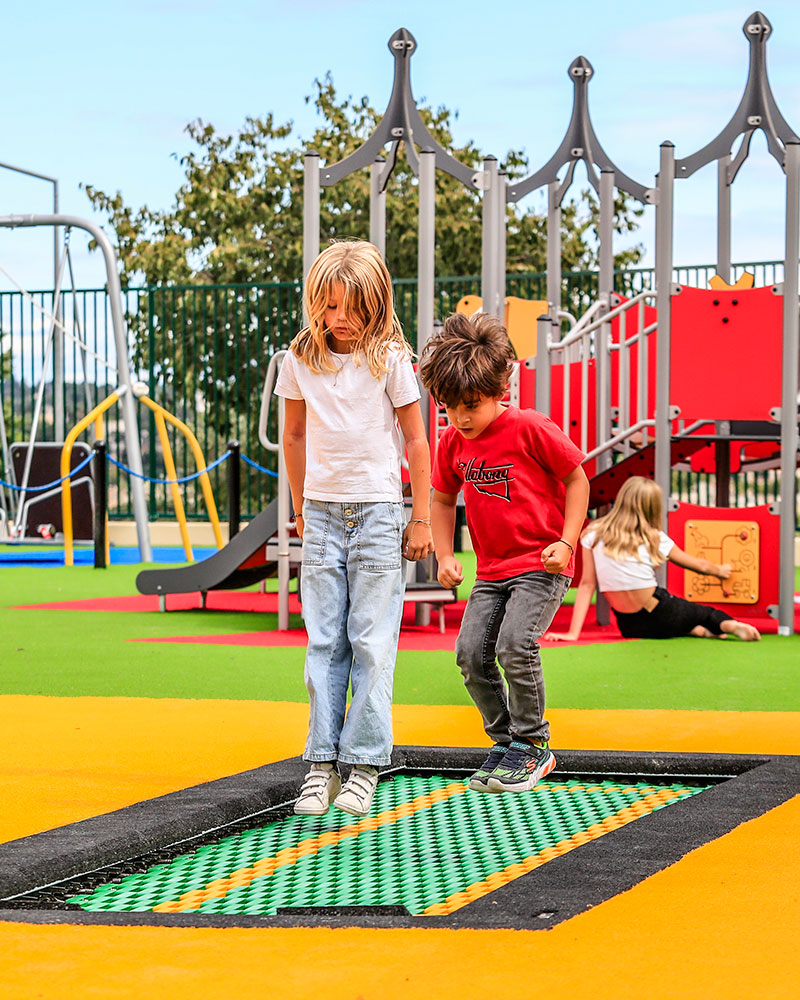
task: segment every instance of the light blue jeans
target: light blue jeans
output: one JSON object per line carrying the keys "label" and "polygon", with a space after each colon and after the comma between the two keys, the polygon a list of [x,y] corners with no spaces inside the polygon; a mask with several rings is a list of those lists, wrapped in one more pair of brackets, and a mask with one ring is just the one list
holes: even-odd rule
{"label": "light blue jeans", "polygon": [[[404,516],[403,503],[339,503],[305,500],[301,592],[308,642],[304,673],[310,701],[309,733],[303,758],[308,761],[331,761],[378,766],[389,764],[393,744],[391,711],[393,680],[404,595],[401,551]],[[345,717],[348,687],[352,683],[352,702]]]}

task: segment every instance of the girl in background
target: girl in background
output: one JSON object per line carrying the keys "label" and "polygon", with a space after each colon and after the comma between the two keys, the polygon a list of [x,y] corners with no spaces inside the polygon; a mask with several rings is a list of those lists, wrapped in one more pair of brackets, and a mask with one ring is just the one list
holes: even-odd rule
{"label": "girl in background", "polygon": [[[283,363],[274,392],[285,399],[283,446],[298,532],[303,539],[302,588],[304,615],[308,636],[305,676],[310,702],[309,732],[303,757],[310,765],[294,810],[301,815],[323,815],[331,804],[355,816],[369,813],[380,767],[389,763],[393,743],[391,713],[393,677],[404,595],[402,556],[417,561],[433,552],[430,524],[430,456],[419,404],[420,393],[411,361],[412,352],[395,313],[390,275],[377,249],[366,241],[335,242],[319,255],[306,278],[304,296],[308,325],[295,337]],[[402,432],[405,439],[413,501],[411,518],[406,526],[401,478]],[[339,763],[351,765],[349,777],[342,786]],[[352,701],[346,714],[348,686],[352,684]]]}
{"label": "girl in background", "polygon": [[681,636],[722,637],[732,634],[745,641],[760,640],[760,634],[754,626],[734,619],[725,612],[673,596],[667,590],[656,585],[655,569],[667,560],[687,569],[723,580],[731,576],[731,565],[719,565],[683,552],[660,528],[662,516],[662,491],[656,483],[642,477],[631,477],[622,486],[611,511],[588,526],[582,533],[583,567],[569,629],[567,633],[547,633],[550,640],[571,641],[578,639],[595,590],[604,593],[615,615],[620,632],[627,638],[668,638]]}

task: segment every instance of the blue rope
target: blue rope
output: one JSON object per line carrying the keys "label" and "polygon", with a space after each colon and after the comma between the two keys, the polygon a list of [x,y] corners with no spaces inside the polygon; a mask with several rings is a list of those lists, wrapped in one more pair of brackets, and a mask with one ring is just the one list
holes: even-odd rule
{"label": "blue rope", "polygon": [[42,492],[52,488],[62,483],[67,479],[71,479],[79,472],[85,468],[92,460],[94,455],[90,454],[87,458],[69,472],[66,476],[41,486],[33,486],[21,487],[4,481],[0,478],[0,485],[12,491],[30,493]]}
{"label": "blue rope", "polygon": [[200,470],[194,474],[172,480],[155,478],[139,473],[135,472],[118,461],[109,455],[108,460],[114,465],[124,472],[151,483],[164,485],[181,484],[195,480],[205,473],[209,472],[218,466],[230,456],[231,452],[228,450],[215,461],[202,470]]}
{"label": "blue rope", "polygon": [[263,467],[242,453],[240,456],[243,461],[257,470],[265,474],[277,478],[279,474]]}
{"label": "blue rope", "polygon": [[[181,484],[197,479],[202,475],[211,471],[225,461],[231,454],[230,449],[215,461],[202,470],[190,475],[173,480],[155,478],[135,472],[108,454],[107,460],[124,472],[151,483],[164,485]],[[70,471],[68,475],[52,482],[41,486],[23,488],[0,479],[0,485],[12,491],[32,493],[45,491],[63,483],[67,479],[72,478],[86,467],[94,457],[91,453],[84,461]],[[267,475],[277,478],[277,473],[263,467],[248,457],[242,454],[241,459],[255,469]]]}

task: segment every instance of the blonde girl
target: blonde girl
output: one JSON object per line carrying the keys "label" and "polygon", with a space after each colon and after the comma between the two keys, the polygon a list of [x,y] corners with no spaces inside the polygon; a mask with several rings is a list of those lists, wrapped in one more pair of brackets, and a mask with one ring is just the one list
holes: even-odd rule
{"label": "blonde girl", "polygon": [[[420,393],[411,362],[411,351],[394,311],[391,278],[377,249],[367,242],[334,242],[317,257],[306,279],[304,297],[308,325],[297,334],[282,365],[275,392],[285,399],[284,451],[298,531],[303,540],[302,595],[308,642],[304,674],[310,701],[310,719],[304,759],[311,763],[294,810],[300,815],[323,815],[331,804],[354,815],[365,815],[370,809],[380,767],[389,763],[392,746],[391,705],[393,678],[404,593],[402,557],[418,561],[432,552],[430,521],[430,456],[419,404]],[[407,451],[414,508],[406,526],[401,479],[402,433]],[[342,786],[339,764],[351,765],[349,777]],[[352,701],[346,713],[348,687],[352,684]]]}
{"label": "blonde girl", "polygon": [[604,594],[614,612],[621,634],[627,638],[668,638],[689,635],[703,637],[734,635],[745,641],[760,639],[760,634],[752,625],[735,620],[725,612],[675,597],[656,584],[655,569],[667,561],[705,575],[726,579],[731,575],[731,565],[719,565],[683,552],[660,528],[662,513],[662,492],[656,483],[642,477],[632,477],[623,484],[611,511],[588,526],[582,533],[583,567],[569,630],[565,633],[549,633],[547,639],[573,641],[579,637],[595,589]]}

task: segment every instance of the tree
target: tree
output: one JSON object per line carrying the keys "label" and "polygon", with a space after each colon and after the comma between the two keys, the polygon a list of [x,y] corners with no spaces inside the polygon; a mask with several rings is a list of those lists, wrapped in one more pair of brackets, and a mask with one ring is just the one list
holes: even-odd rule
{"label": "tree", "polygon": [[[312,101],[322,121],[308,144],[293,140],[291,123],[278,124],[272,115],[248,119],[237,135],[223,135],[199,119],[186,127],[193,147],[181,160],[185,178],[170,209],[130,208],[119,191],[111,196],[88,184],[85,189],[93,206],[107,216],[115,238],[123,285],[147,284],[138,297],[138,309],[127,318],[134,341],[134,365],[154,382],[164,404],[173,410],[182,399],[185,420],[196,407],[204,412],[206,456],[220,453],[229,437],[239,437],[247,455],[260,454],[257,438],[258,401],[270,355],[288,342],[301,325],[303,151],[314,148],[323,163],[337,162],[356,150],[373,131],[380,117],[366,99],[338,98],[331,77],[316,81]],[[436,172],[436,273],[441,276],[478,274],[481,264],[481,196],[442,172]],[[402,149],[387,189],[387,263],[395,278],[417,276],[417,184]],[[323,245],[332,237],[368,237],[370,175],[364,170],[321,192],[321,237]],[[516,273],[544,270],[546,221],[528,207],[508,206],[508,270]],[[587,192],[565,205],[561,214],[564,270],[590,268],[597,262],[593,228],[596,206]],[[484,156],[474,143],[453,147],[451,111],[421,107],[420,113],[437,140],[459,160],[478,169]],[[530,164],[522,150],[509,150],[501,164],[511,178],[527,176]],[[617,232],[635,228],[635,213],[623,198],[617,204]],[[639,249],[619,255],[620,264],[638,261]],[[414,341],[413,324],[406,322],[407,336]],[[263,285],[268,282],[286,282],[286,286]]]}
{"label": "tree", "polygon": [[[298,281],[302,272],[302,149],[317,150],[323,163],[337,162],[356,150],[374,130],[380,117],[365,98],[338,100],[330,74],[315,83],[314,104],[323,121],[308,144],[291,143],[292,123],[276,124],[273,115],[248,119],[237,135],[219,135],[211,125],[196,120],[185,129],[196,147],[181,159],[186,175],[171,209],[129,208],[118,191],[113,197],[87,184],[85,189],[94,207],[106,214],[114,231],[124,282],[144,281],[150,284]],[[480,195],[441,172],[436,173],[436,272],[440,275],[476,274],[481,270]],[[418,188],[402,149],[387,190],[387,263],[395,278],[416,276]],[[369,235],[369,174],[362,170],[321,193],[321,238]],[[565,203],[562,214],[563,270],[587,269],[596,266],[596,244],[592,236],[597,216],[596,200],[584,190],[577,201]],[[508,206],[508,267],[511,272],[541,271],[545,266],[545,219],[528,207]],[[462,162],[479,169],[483,155],[474,143],[453,147],[452,114],[446,107],[420,109],[423,118],[438,141]],[[625,197],[617,197],[616,232],[632,232],[641,209],[633,209]],[[522,150],[509,150],[501,165],[512,179],[529,174],[529,161]],[[620,253],[617,265],[626,267],[641,258],[641,247]]]}

